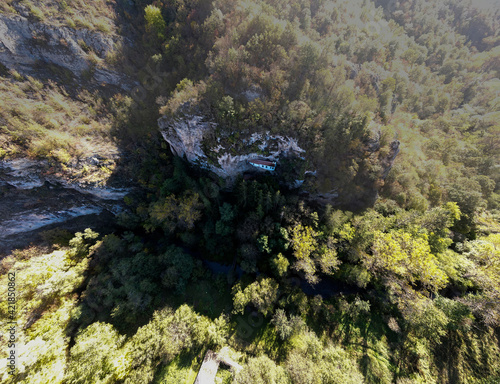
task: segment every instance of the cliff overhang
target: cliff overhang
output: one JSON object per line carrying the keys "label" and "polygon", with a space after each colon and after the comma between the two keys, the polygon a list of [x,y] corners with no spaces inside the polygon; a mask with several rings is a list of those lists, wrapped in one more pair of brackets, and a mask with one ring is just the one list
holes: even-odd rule
{"label": "cliff overhang", "polygon": [[247,172],[266,172],[250,165],[249,161],[256,160],[265,160],[279,164],[282,159],[294,159],[305,160],[302,156],[306,151],[299,146],[296,138],[278,135],[273,135],[268,132],[256,132],[243,137],[238,134],[227,135],[217,135],[217,125],[200,115],[189,115],[175,118],[164,116],[158,120],[160,131],[163,137],[169,144],[173,154],[185,158],[190,163],[210,171],[225,179],[233,180],[240,175]]}

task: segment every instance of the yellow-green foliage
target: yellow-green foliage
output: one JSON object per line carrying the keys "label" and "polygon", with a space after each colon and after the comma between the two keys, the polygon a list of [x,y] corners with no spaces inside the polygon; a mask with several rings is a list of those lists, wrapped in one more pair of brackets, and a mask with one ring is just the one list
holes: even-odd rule
{"label": "yellow-green foliage", "polygon": [[236,374],[234,382],[235,384],[280,383],[286,384],[290,382],[285,374],[285,370],[270,359],[264,355],[263,356],[255,357],[249,359],[242,370]]}
{"label": "yellow-green foliage", "polygon": [[[186,305],[182,305],[174,312],[168,307],[155,312],[149,323],[138,329],[136,333],[128,340],[124,347],[126,355],[130,357],[132,362],[131,367],[132,371],[126,375],[125,383],[130,384],[141,382],[151,382],[154,376],[159,363],[169,364],[181,351],[203,347],[209,342],[207,335],[207,329],[211,323],[209,319],[199,315]],[[88,366],[92,366],[92,361],[88,360]]]}
{"label": "yellow-green foliage", "polygon": [[[16,273],[16,287],[18,291],[18,314],[21,316],[27,316],[34,311],[42,309],[49,303],[71,293],[84,279],[83,272],[86,268],[86,259],[74,267],[70,269],[66,257],[66,251],[59,250],[49,254],[34,257],[28,260],[13,260],[13,255],[2,262],[8,264],[13,263],[8,270]],[[0,306],[3,316],[6,315],[6,303],[4,300]],[[1,289],[4,294],[7,284],[2,284]],[[7,277],[4,273],[2,277],[2,282],[5,283]]]}
{"label": "yellow-green foliage", "polygon": [[312,256],[313,252],[315,252],[318,245],[317,243],[316,236],[318,235],[314,229],[308,226],[305,227],[300,224],[292,228],[291,234],[292,246],[294,250],[294,255],[297,261],[294,265],[294,268],[304,272],[307,280],[311,283],[317,282],[318,278],[315,274],[316,268],[314,260]]}
{"label": "yellow-green foliage", "polygon": [[275,256],[272,260],[272,265],[276,272],[280,277],[285,275],[288,269],[289,263],[288,259],[284,257],[280,252],[279,254]]}
{"label": "yellow-green foliage", "polygon": [[323,233],[315,231],[312,227],[299,224],[291,228],[291,243],[296,261],[293,265],[294,269],[304,272],[306,278],[310,283],[314,283],[318,281],[318,277],[316,273],[319,265],[322,272],[328,274],[332,274],[337,268],[339,263],[336,251],[328,246],[324,245],[320,246],[318,240]]}
{"label": "yellow-green foliage", "polygon": [[127,338],[119,334],[112,325],[101,322],[94,323],[80,332],[76,337],[75,344],[71,349],[65,381],[69,383],[114,383],[118,381],[123,381],[130,384],[151,382],[160,363],[168,364],[183,351],[200,348],[210,341],[207,330],[212,322],[207,318],[199,315],[186,305],[182,305],[175,312],[167,307],[154,313],[150,321],[145,325],[138,329],[136,333]]}
{"label": "yellow-green foliage", "polygon": [[[16,376],[8,375],[5,370],[5,365],[0,366],[0,376],[5,383],[61,383],[63,378],[65,363],[65,356],[69,338],[66,329],[70,320],[70,315],[77,302],[77,298],[73,293],[81,285],[85,278],[84,272],[87,268],[88,260],[84,260],[70,268],[66,260],[66,251],[61,250],[45,255],[36,255],[28,259],[16,259],[12,255],[2,261],[2,266],[6,269],[0,278],[0,293],[3,297],[7,297],[7,286],[8,273],[15,273],[16,308],[18,357],[18,366],[19,372],[27,371],[27,375],[24,379],[16,380]],[[0,304],[0,310],[2,321],[2,327],[7,328],[6,322],[7,316],[7,300],[3,300]],[[6,338],[0,340],[2,362],[6,360],[6,355],[8,351]],[[22,256],[21,252],[15,255]]]}
{"label": "yellow-green foliage", "polygon": [[197,103],[200,96],[205,90],[206,84],[202,82],[194,84],[188,79],[184,79],[177,84],[176,88],[172,95],[168,100],[165,105],[160,108],[160,114],[167,114],[173,116],[179,109],[183,104],[188,103],[193,105]]}
{"label": "yellow-green foliage", "polygon": [[[361,384],[365,382],[355,359],[346,351],[341,347],[320,341],[314,332],[308,330],[292,337],[290,341],[291,349],[285,362],[285,366],[292,383],[311,383],[318,384],[323,383],[342,384]],[[387,381],[378,381],[383,383]]]}
{"label": "yellow-green foliage", "polygon": [[317,242],[315,238],[317,234],[311,227],[307,226],[305,227],[300,224],[292,228],[292,241],[294,252],[294,256],[299,260],[306,260],[310,258],[312,252],[314,252],[317,246]]}
{"label": "yellow-green foliage", "polygon": [[[202,348],[209,344],[215,346],[224,344],[227,336],[228,324],[223,316],[213,321],[199,315],[186,305],[182,305],[175,311],[168,308],[155,312],[150,322],[137,330],[135,334],[128,338],[119,334],[111,324],[96,322],[78,332],[74,345],[68,354],[71,321],[82,313],[78,306],[78,297],[75,292],[85,280],[89,259],[85,257],[77,262],[67,256],[82,251],[84,256],[88,255],[88,247],[82,250],[81,238],[77,237],[70,242],[73,247],[68,250],[60,250],[41,256],[35,248],[16,253],[2,260],[2,274],[0,278],[0,295],[7,297],[8,273],[15,273],[16,310],[19,376],[8,374],[5,364],[8,351],[6,337],[0,340],[1,351],[0,380],[4,383],[40,384],[45,383],[113,383],[124,380],[130,383],[136,383],[145,378],[148,383],[154,376],[160,362],[168,363],[182,351]],[[7,328],[7,300],[1,300],[0,305],[1,326]]]}
{"label": "yellow-green foliage", "polygon": [[174,231],[175,228],[192,229],[196,221],[201,217],[199,195],[195,193],[190,193],[180,198],[176,198],[175,195],[171,195],[151,205],[149,212],[152,222],[145,225],[148,230],[153,229],[158,226],[162,226],[169,231]]}
{"label": "yellow-green foliage", "polygon": [[411,282],[419,281],[430,288],[434,290],[444,287],[447,282],[447,278],[443,271],[439,269],[437,260],[435,256],[431,254],[429,245],[426,238],[418,238],[409,233],[400,230],[387,233],[383,233],[379,231],[375,232],[375,238],[372,249],[374,254],[367,257],[366,261],[369,269],[393,273]]}
{"label": "yellow-green foliage", "polygon": [[474,262],[475,268],[468,271],[473,281],[485,291],[489,291],[499,297],[500,285],[500,234],[490,234],[490,235],[465,243],[465,254],[468,258],[470,260]]}
{"label": "yellow-green foliage", "polygon": [[0,4],[0,13],[6,13],[15,12],[15,10],[12,6],[15,0],[6,0],[1,3]]}
{"label": "yellow-green foliage", "polygon": [[[131,357],[121,348],[125,340],[125,336],[120,335],[111,325],[106,323],[96,322],[84,329],[76,338],[75,345],[71,350],[71,357],[68,373],[66,377],[67,382],[74,383],[83,383],[84,377],[92,377],[94,383],[105,384],[110,384],[124,379],[131,366]],[[91,349],[92,353],[88,354]]]}
{"label": "yellow-green foliage", "polygon": [[164,36],[166,27],[166,23],[163,18],[160,8],[153,5],[148,5],[145,9],[146,30],[150,33],[154,34],[160,39],[164,39]]}
{"label": "yellow-green foliage", "polygon": [[243,313],[247,305],[251,303],[263,314],[266,315],[271,311],[278,297],[278,284],[274,279],[268,278],[262,278],[246,287],[242,290],[241,284],[236,284],[233,288],[233,297],[234,313]]}
{"label": "yellow-green foliage", "polygon": [[[200,368],[202,360],[201,355],[196,358],[189,360],[194,356],[190,355],[185,356],[178,356],[166,367],[158,375],[157,383],[160,384],[176,383],[181,384],[190,384],[194,382]],[[218,370],[218,376],[224,372],[223,368]]]}

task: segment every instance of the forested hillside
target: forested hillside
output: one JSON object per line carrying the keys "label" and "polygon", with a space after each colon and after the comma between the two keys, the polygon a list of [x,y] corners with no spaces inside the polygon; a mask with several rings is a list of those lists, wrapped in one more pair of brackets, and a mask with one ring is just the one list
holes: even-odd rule
{"label": "forested hillside", "polygon": [[[8,253],[1,259],[0,276],[1,313],[0,376],[4,383],[193,383],[208,349],[243,366],[240,370],[221,363],[214,383],[267,384],[425,383],[500,384],[500,7],[495,1],[439,0],[167,0],[99,1],[94,8],[78,0],[45,2],[8,0],[0,5],[0,20],[16,20],[21,14],[34,29],[58,28],[55,33],[95,33],[110,44],[102,51],[76,38],[86,70],[39,62],[12,68],[0,51],[0,160],[27,158],[48,164],[62,178],[104,184],[114,176],[130,190],[104,235],[91,227],[72,234],[61,225],[43,232],[35,243]],[[256,172],[228,180],[174,155],[158,130],[158,118],[176,122],[199,118],[214,129],[196,144],[215,167],[221,156],[234,157],[248,150],[267,157],[266,148],[248,140],[256,135],[293,138],[303,150],[299,156],[280,158],[275,172]],[[16,370],[10,370],[8,329],[15,321]],[[48,51],[53,39],[36,35],[34,39]],[[16,300],[14,310],[6,298],[14,289]],[[101,165],[88,165],[91,156],[100,156]],[[1,185],[0,199],[8,189],[7,183]]]}

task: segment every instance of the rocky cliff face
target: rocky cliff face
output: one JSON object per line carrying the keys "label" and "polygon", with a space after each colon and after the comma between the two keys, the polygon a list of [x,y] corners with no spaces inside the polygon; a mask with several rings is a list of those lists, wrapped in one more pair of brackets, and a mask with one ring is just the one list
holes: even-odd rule
{"label": "rocky cliff face", "polygon": [[6,15],[0,14],[0,63],[10,69],[14,69],[23,75],[36,75],[49,64],[57,65],[70,71],[79,79],[85,74],[92,77],[96,82],[108,84],[119,87],[125,90],[130,90],[133,86],[133,82],[123,74],[112,70],[102,64],[108,54],[110,54],[122,43],[123,38],[116,36],[108,36],[100,32],[83,29],[74,29],[67,27],[54,27],[38,22],[33,22],[22,16],[16,15]]}
{"label": "rocky cliff face", "polygon": [[58,176],[49,173],[50,168],[46,161],[38,161],[26,159],[0,160],[0,226],[0,255],[14,248],[23,246],[33,241],[38,240],[40,232],[58,227],[71,231],[76,231],[88,227],[96,229],[106,228],[112,217],[124,209],[123,198],[130,189],[108,187],[68,181]]}
{"label": "rocky cliff face", "polygon": [[[112,146],[88,147],[83,155],[62,166],[52,166],[48,160],[36,160],[25,158],[6,158],[0,161],[0,256],[14,248],[21,247],[40,239],[40,232],[57,227],[71,231],[80,231],[88,227],[106,232],[106,228],[113,220],[113,216],[125,209],[122,198],[131,190],[123,187],[128,181],[122,179],[110,184],[111,175],[117,179],[115,169],[122,154]],[[115,54],[119,46],[132,44],[127,39],[116,34],[44,24],[21,12],[21,16],[0,14],[0,74],[4,75],[5,69],[43,79],[47,78],[57,80],[55,73],[67,73],[79,81],[74,83],[88,87],[89,83],[110,86],[128,90],[135,86],[134,82],[124,74],[113,69],[106,59],[108,55]],[[61,85],[71,85],[65,75]],[[0,128],[5,123],[0,117]],[[2,136],[2,144],[8,144]]]}
{"label": "rocky cliff face", "polygon": [[162,136],[169,143],[172,153],[180,157],[185,157],[191,163],[201,163],[208,167],[206,161],[207,157],[202,148],[203,139],[215,128],[215,124],[204,121],[202,116],[190,116],[185,118],[173,119],[165,117],[160,118],[158,122]]}
{"label": "rocky cliff face", "polygon": [[[161,133],[175,155],[186,158],[188,162],[208,170],[230,181],[245,172],[260,172],[249,164],[247,160],[258,159],[267,159],[278,163],[278,173],[280,169],[280,163],[285,159],[297,159],[304,160],[308,156],[293,138],[263,133],[255,133],[244,138],[238,137],[231,138],[217,131],[217,126],[198,115],[191,114],[176,118],[166,117],[160,118],[158,122]],[[363,143],[357,151],[351,154],[356,159],[359,170],[349,183],[344,185],[336,185],[335,180],[331,189],[309,194],[310,198],[325,204],[337,203],[356,210],[373,205],[378,196],[378,192],[394,163],[396,157],[399,152],[399,141],[395,140],[387,147],[381,150],[381,134],[375,123],[371,128],[373,131],[370,139]],[[295,188],[303,185],[308,189],[316,190],[318,185],[324,184],[322,178],[327,177],[312,170],[303,172],[296,180],[290,178],[286,184],[290,187]],[[302,184],[303,180],[308,174],[315,182]]]}
{"label": "rocky cliff face", "polygon": [[201,116],[192,115],[178,118],[161,117],[158,122],[161,134],[170,145],[172,151],[176,156],[184,157],[191,163],[211,171],[226,179],[233,180],[239,175],[248,171],[258,172],[260,170],[248,164],[248,160],[259,159],[264,159],[277,162],[284,158],[299,157],[304,151],[293,138],[265,133],[255,133],[246,138],[240,138],[236,141],[222,135],[217,138],[213,137],[216,129],[216,124],[207,121]]}

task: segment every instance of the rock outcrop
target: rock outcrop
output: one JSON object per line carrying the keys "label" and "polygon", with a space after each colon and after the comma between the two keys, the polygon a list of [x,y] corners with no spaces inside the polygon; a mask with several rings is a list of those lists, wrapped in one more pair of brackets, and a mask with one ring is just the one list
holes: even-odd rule
{"label": "rock outcrop", "polygon": [[[278,162],[277,173],[279,180],[290,188],[301,188],[312,191],[306,193],[309,198],[324,204],[340,204],[354,210],[362,209],[375,203],[379,190],[393,165],[399,150],[399,141],[395,141],[381,148],[382,137],[378,126],[374,123],[371,128],[373,132],[368,140],[347,155],[347,160],[355,159],[357,172],[346,182],[329,168],[327,173],[318,165],[319,172],[303,170],[294,174],[288,174],[285,179],[279,177],[285,159],[294,159],[307,163],[307,154],[298,144],[296,139],[267,133],[256,133],[244,135],[238,133],[226,134],[218,131],[217,125],[196,114],[186,114],[175,118],[164,116],[158,122],[161,133],[175,155],[185,158],[190,163],[213,172],[231,183],[237,176],[247,172],[268,172],[249,165],[249,160],[262,159]],[[341,158],[338,163],[338,174],[345,173],[346,165]],[[329,189],[321,189],[323,185],[328,185]],[[336,150],[332,147],[332,156]]]}
{"label": "rock outcrop", "polygon": [[260,171],[248,163],[249,160],[262,159],[278,162],[283,158],[300,157],[304,150],[300,147],[295,139],[278,135],[272,135],[268,133],[254,133],[246,138],[238,138],[238,151],[234,150],[237,144],[222,137],[217,137],[210,146],[207,141],[214,138],[214,132],[216,128],[216,124],[205,120],[202,116],[194,115],[176,118],[164,117],[160,118],[158,122],[162,136],[168,142],[173,153],[178,156],[183,157],[189,162],[211,171],[224,178],[232,180],[242,173],[250,171]]}
{"label": "rock outcrop", "polygon": [[158,122],[159,123],[160,131],[164,139],[169,143],[172,153],[180,157],[185,157],[191,163],[203,163],[207,157],[202,148],[202,143],[205,137],[209,133],[215,128],[215,124],[210,122],[204,121],[203,117],[199,116],[190,116],[185,118],[173,119],[165,117],[160,118]]}
{"label": "rock outcrop", "polygon": [[398,140],[394,140],[390,145],[390,150],[388,154],[382,159],[381,160],[382,171],[381,176],[382,179],[385,180],[393,166],[396,158],[399,153],[400,149],[400,143]]}
{"label": "rock outcrop", "polygon": [[4,254],[14,248],[25,246],[31,242],[38,240],[40,232],[58,227],[71,231],[81,230],[87,227],[100,230],[107,227],[113,216],[124,209],[123,197],[131,190],[128,189],[85,185],[81,183],[71,183],[66,180],[47,173],[48,165],[46,161],[38,161],[27,159],[17,159],[6,161],[0,161],[0,213],[0,255]]}
{"label": "rock outcrop", "polygon": [[[97,149],[87,152],[87,157],[71,161],[63,167],[51,165],[47,160],[33,160],[25,158],[18,158],[0,161],[0,255],[38,240],[40,232],[58,227],[74,232],[88,227],[105,231],[114,220],[113,216],[125,209],[122,198],[131,190],[122,186],[127,183],[120,179],[110,187],[108,178],[121,179],[115,175],[116,164],[122,154],[112,150],[105,153]],[[71,85],[71,77],[86,88],[96,86],[108,86],[112,89],[130,90],[136,86],[135,82],[112,66],[107,59],[111,55],[116,55],[120,46],[131,46],[132,42],[123,36],[86,29],[52,25],[37,21],[24,11],[22,4],[17,7],[21,15],[0,14],[0,74],[6,70],[15,71],[22,75],[43,79],[53,79],[65,85]]]}
{"label": "rock outcrop", "polygon": [[108,84],[119,87],[125,90],[130,90],[134,85],[132,81],[123,74],[100,65],[96,61],[102,61],[123,42],[121,36],[109,36],[101,32],[84,29],[75,29],[67,27],[55,27],[39,22],[32,22],[25,17],[17,15],[8,15],[0,14],[0,62],[9,69],[14,69],[22,74],[36,76],[46,67],[50,64],[58,66],[70,71],[79,79],[85,74],[90,75],[96,82]]}

